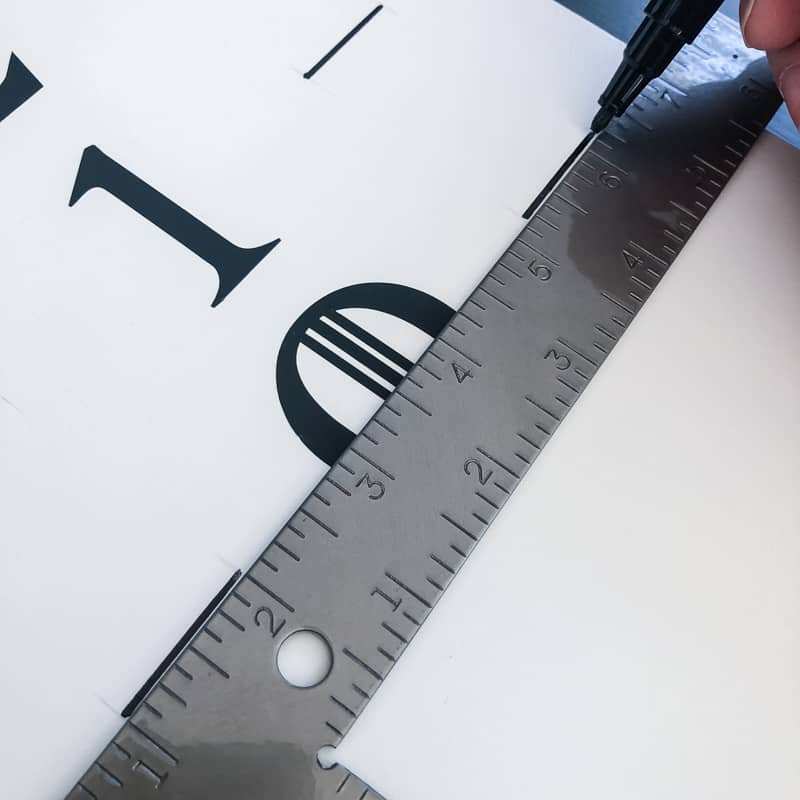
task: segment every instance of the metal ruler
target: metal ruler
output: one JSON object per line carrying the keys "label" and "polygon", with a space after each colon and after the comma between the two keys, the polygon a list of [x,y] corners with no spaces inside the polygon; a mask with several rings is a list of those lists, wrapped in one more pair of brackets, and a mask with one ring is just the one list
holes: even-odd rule
{"label": "metal ruler", "polygon": [[[449,584],[692,233],[779,104],[764,58],[743,46],[736,25],[719,15],[694,46],[684,50],[664,77],[651,83],[626,115],[593,141],[447,326],[260,557],[224,599],[68,795],[69,800],[183,800],[205,798],[291,800],[366,800],[380,796],[340,765],[325,770],[316,759],[319,749],[339,742],[381,684]],[[332,667],[326,678],[310,689],[286,683],[276,666],[277,651],[287,636],[303,628],[319,633],[331,647]]]}

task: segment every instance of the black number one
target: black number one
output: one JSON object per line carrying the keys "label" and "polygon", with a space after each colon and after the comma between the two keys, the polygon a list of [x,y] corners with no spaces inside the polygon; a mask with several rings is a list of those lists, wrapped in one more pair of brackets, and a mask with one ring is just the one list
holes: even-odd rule
{"label": "black number one", "polygon": [[30,71],[16,55],[11,53],[6,76],[0,86],[0,122],[6,118],[42,88],[42,84]]}
{"label": "black number one", "polygon": [[219,280],[218,291],[211,305],[217,306],[281,240],[277,239],[256,248],[243,248],[236,246],[112,159],[95,146],[89,146],[83,153],[69,205],[72,206],[92,188],[102,188],[203,259],[216,270]]}

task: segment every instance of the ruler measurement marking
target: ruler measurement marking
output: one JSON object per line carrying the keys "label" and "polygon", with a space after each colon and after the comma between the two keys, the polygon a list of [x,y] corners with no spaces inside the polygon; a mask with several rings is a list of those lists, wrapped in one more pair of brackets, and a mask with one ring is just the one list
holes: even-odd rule
{"label": "ruler measurement marking", "polygon": [[[231,625],[240,631],[245,632],[245,627],[234,618],[222,609],[219,609],[217,613]],[[168,690],[162,683],[161,685],[168,693],[172,690]]]}
{"label": "ruler measurement marking", "polygon": [[[442,337],[437,340],[449,347],[454,351],[469,361],[475,366],[482,367],[482,364],[474,358],[470,356],[466,353],[453,345]],[[445,359],[440,359],[443,361]]]}
{"label": "ruler measurement marking", "polygon": [[588,215],[588,211],[576,203],[566,198],[562,195],[556,192],[552,195],[557,198],[577,211],[583,215]]}
{"label": "ruler measurement marking", "polygon": [[223,639],[217,634],[207,626],[201,630],[205,633],[211,638],[219,644],[223,644]]}
{"label": "ruler measurement marking", "polygon": [[452,323],[448,323],[447,327],[451,329],[463,337],[467,336],[466,335],[466,332],[458,328],[454,325]]}
{"label": "ruler measurement marking", "polygon": [[398,389],[395,390],[395,394],[405,400],[424,414],[429,417],[433,417],[432,412],[408,396]]}
{"label": "ruler measurement marking", "polygon": [[[385,430],[393,436],[398,437],[399,436],[398,432],[393,429],[385,423],[378,418],[376,416],[373,420],[374,423]],[[438,380],[442,380],[439,377]]]}
{"label": "ruler measurement marking", "polygon": [[191,652],[215,671],[221,676],[226,679],[230,679],[230,675],[220,666],[196,647],[190,644],[186,649]]}
{"label": "ruler measurement marking", "polygon": [[178,758],[174,755],[154,738],[131,720],[128,720],[127,725],[153,748],[165,761],[173,766],[177,766],[179,762]]}
{"label": "ruler measurement marking", "polygon": [[707,167],[718,174],[722,176],[726,181],[730,178],[730,174],[721,169],[700,156],[694,153],[692,157],[702,165]]}
{"label": "ruler measurement marking", "polygon": [[432,604],[430,603],[412,589],[405,584],[392,574],[385,570],[384,574],[387,578],[428,609],[432,609]]}
{"label": "ruler measurement marking", "polygon": [[390,625],[384,621],[380,625],[403,644],[408,645],[408,639],[407,639]]}
{"label": "ruler measurement marking", "polygon": [[92,800],[99,800],[96,794],[87,788],[83,783],[79,782],[76,786],[85,793]]}
{"label": "ruler measurement marking", "polygon": [[[264,557],[260,556],[257,563],[262,563],[275,573],[279,572],[278,567],[273,564]],[[236,595],[237,599],[240,599],[238,595]]]}
{"label": "ruler measurement marking", "polygon": [[436,588],[439,591],[443,593],[445,591],[445,587],[440,584],[432,578],[430,576],[426,576],[426,581]]}
{"label": "ruler measurement marking", "polygon": [[501,491],[507,495],[510,495],[510,491],[506,488],[496,481],[493,481],[493,485]]}
{"label": "ruler measurement marking", "polygon": [[[336,481],[328,476],[326,476],[324,480],[329,483],[341,493],[347,497],[351,497],[352,493]],[[289,525],[286,526],[292,529]]]}
{"label": "ruler measurement marking", "polygon": [[278,595],[269,589],[263,584],[248,573],[245,573],[244,578],[254,584],[258,588],[282,606],[291,613],[295,613],[295,608]]}
{"label": "ruler measurement marking", "polygon": [[98,761],[95,761],[94,764],[106,777],[116,788],[122,788],[124,784],[114,773]]}
{"label": "ruler measurement marking", "polygon": [[[655,287],[649,285],[643,280],[637,276],[631,274],[630,278],[633,282],[647,290],[652,291]],[[598,328],[602,332],[614,338],[611,334],[607,334],[607,332]]]}
{"label": "ruler measurement marking", "polygon": [[[335,538],[339,538],[339,534],[335,530],[302,507],[301,511],[305,516],[330,535]],[[290,609],[288,610],[294,611],[294,609]],[[357,473],[353,472],[354,476]]]}
{"label": "ruler measurement marking", "polygon": [[754,132],[739,122],[732,119],[728,119],[729,123],[741,131],[752,137],[752,141],[748,143],[746,141],[745,143],[748,147],[752,145],[759,134],[758,132]]}
{"label": "ruler measurement marking", "polygon": [[460,558],[465,559],[467,558],[467,553],[462,550],[457,546],[451,543],[449,545],[450,549],[454,551]]}
{"label": "ruler measurement marking", "polygon": [[600,366],[598,363],[580,351],[570,344],[562,337],[557,337],[556,341],[558,342],[575,354],[596,368]]}
{"label": "ruler measurement marking", "polygon": [[516,435],[527,444],[532,447],[539,452],[541,450],[541,446],[535,443],[529,438],[519,431]]}
{"label": "ruler measurement marking", "polygon": [[560,377],[556,378],[560,383],[568,388],[577,394],[579,394],[579,389],[573,386],[564,379]]}
{"label": "ruler measurement marking", "polygon": [[476,447],[477,452],[484,456],[517,480],[519,480],[521,476],[513,470],[483,449],[480,447]]}
{"label": "ruler measurement marking", "polygon": [[417,627],[421,627],[421,622],[419,621],[406,610],[402,610],[402,615],[411,622]]}
{"label": "ruler measurement marking", "polygon": [[[312,491],[312,496],[317,499],[325,505],[329,507],[331,506],[331,502],[326,498],[320,494],[317,490]],[[372,440],[375,444],[379,444],[376,441]],[[369,438],[365,434],[361,434],[367,438]]]}
{"label": "ruler measurement marking", "polygon": [[354,447],[351,446],[350,450],[368,464],[377,470],[386,477],[393,481],[395,480],[395,476],[390,473],[374,461],[366,456]]}
{"label": "ruler measurement marking", "polygon": [[333,695],[329,695],[330,700],[338,707],[347,713],[351,717],[354,719],[357,718],[357,714],[344,703]]}
{"label": "ruler measurement marking", "polygon": [[630,174],[627,170],[598,153],[591,146],[587,151],[586,156],[590,155],[596,158],[606,165],[626,176]]}
{"label": "ruler measurement marking", "polygon": [[326,720],[324,724],[340,738],[344,737],[343,733],[331,723]]}
{"label": "ruler measurement marking", "polygon": [[357,656],[348,648],[344,647],[342,650],[343,654],[363,669],[374,678],[379,681],[383,681],[383,676],[378,672]]}
{"label": "ruler measurement marking", "polygon": [[440,517],[449,523],[472,540],[476,542],[478,541],[478,537],[473,534],[469,531],[463,526],[454,520],[449,516],[445,513],[440,513]]}
{"label": "ruler measurement marking", "polygon": [[484,329],[484,325],[466,314],[462,311],[459,311],[457,315],[462,317],[480,329]]}
{"label": "ruler measurement marking", "polygon": [[[513,275],[518,278],[522,278],[524,276],[502,262],[498,262],[498,266],[504,269]],[[458,312],[463,316],[465,316],[463,311]],[[522,257],[517,256],[518,259]]]}
{"label": "ruler measurement marking", "polygon": [[595,330],[602,334],[606,336],[614,342],[618,341],[618,337],[613,334],[606,329],[602,326],[598,324],[594,326]]}
{"label": "ruler measurement marking", "polygon": [[603,297],[619,308],[634,317],[635,312],[627,307],[621,302],[606,292],[604,291],[600,293]]}
{"label": "ruler measurement marking", "polygon": [[350,777],[350,773],[348,772],[340,783],[337,788],[336,791],[337,794],[340,793],[348,781]]}
{"label": "ruler measurement marking", "polygon": [[500,506],[493,501],[487,497],[481,492],[477,489],[474,494],[489,505],[497,510],[500,510]]}
{"label": "ruler measurement marking", "polygon": [[486,277],[493,280],[499,284],[503,286],[506,286],[507,284],[495,275],[490,271],[487,275]]}
{"label": "ruler measurement marking", "polygon": [[532,461],[520,453],[515,451],[514,456],[528,466],[530,466],[532,462],[530,462]]}
{"label": "ruler measurement marking", "polygon": [[[421,362],[418,365],[419,368],[428,374],[436,380],[441,382],[442,377],[434,372],[428,368]],[[382,426],[385,427],[376,417],[373,421]],[[394,434],[396,437],[397,433],[390,430],[389,432]]]}
{"label": "ruler measurement marking", "polygon": [[533,221],[538,221],[544,223],[557,232],[561,229],[554,223],[546,219],[543,215],[541,211],[534,217]]}
{"label": "ruler measurement marking", "polygon": [[476,519],[482,524],[486,527],[488,527],[490,523],[490,522],[485,519],[481,516],[476,513],[477,512],[472,512],[472,516]]}
{"label": "ruler measurement marking", "polygon": [[276,547],[286,554],[296,562],[298,563],[302,562],[300,556],[295,553],[290,549],[284,545],[276,538],[273,543]]}
{"label": "ruler measurement marking", "polygon": [[482,286],[478,286],[476,291],[480,291],[487,295],[493,299],[501,305],[509,310],[514,311],[516,310],[514,306],[509,303],[488,290]]}
{"label": "ruler measurement marking", "polygon": [[558,422],[560,422],[562,418],[535,400],[529,395],[525,395],[525,400]]}
{"label": "ruler measurement marking", "polygon": [[469,297],[471,298],[468,298],[467,302],[479,308],[481,310],[486,312],[487,308],[475,300],[474,297]]}

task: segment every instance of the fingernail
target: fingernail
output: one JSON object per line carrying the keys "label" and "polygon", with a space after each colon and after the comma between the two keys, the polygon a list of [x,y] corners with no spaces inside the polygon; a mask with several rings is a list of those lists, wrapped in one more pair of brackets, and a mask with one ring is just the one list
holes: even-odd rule
{"label": "fingernail", "polygon": [[778,87],[787,104],[791,116],[796,126],[800,129],[800,61],[783,69],[778,78]]}
{"label": "fingernail", "polygon": [[742,7],[741,14],[741,24],[743,36],[745,43],[748,44],[747,39],[747,25],[753,10],[756,0],[746,0]]}

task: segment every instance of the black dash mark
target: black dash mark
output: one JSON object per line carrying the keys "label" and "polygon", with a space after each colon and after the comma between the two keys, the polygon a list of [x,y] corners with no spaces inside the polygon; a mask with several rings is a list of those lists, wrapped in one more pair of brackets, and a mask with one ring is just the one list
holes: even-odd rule
{"label": "black dash mark", "polygon": [[121,716],[128,719],[160,680],[167,670],[198,632],[203,628],[210,617],[227,596],[241,576],[242,572],[237,570],[196,619],[173,648],[129,702],[122,711]]}
{"label": "black dash mark", "polygon": [[303,74],[303,78],[308,79],[312,77],[356,35],[383,9],[383,5],[379,4],[349,32],[338,42],[309,70]]}
{"label": "black dash mark", "polygon": [[569,170],[577,159],[587,147],[595,133],[589,132],[572,152],[542,190],[535,198],[523,214],[523,219],[529,220],[535,211],[552,192]]}

